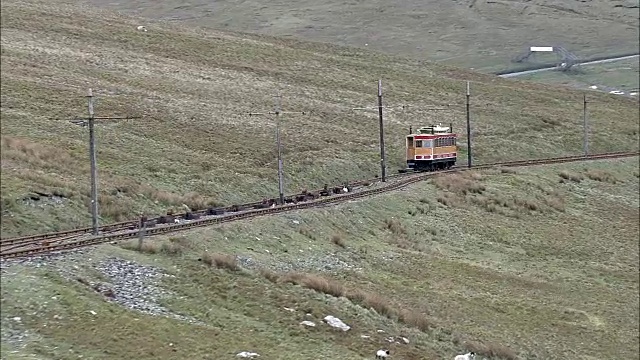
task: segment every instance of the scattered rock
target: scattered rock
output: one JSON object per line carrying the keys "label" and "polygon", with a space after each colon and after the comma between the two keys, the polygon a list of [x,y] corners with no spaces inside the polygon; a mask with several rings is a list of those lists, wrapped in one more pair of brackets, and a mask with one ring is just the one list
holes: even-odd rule
{"label": "scattered rock", "polygon": [[302,325],[313,327],[317,326],[316,325],[315,323],[307,320],[305,320],[300,323]]}
{"label": "scattered rock", "polygon": [[237,357],[250,358],[257,357],[261,356],[257,353],[244,351],[237,354]]}
{"label": "scattered rock", "polygon": [[241,267],[247,269],[257,269],[260,265],[259,263],[254,260],[250,257],[246,256],[240,256],[240,255],[235,257]]}
{"label": "scattered rock", "polygon": [[130,309],[135,310],[152,315],[161,315],[197,324],[204,325],[204,323],[192,318],[176,314],[159,304],[157,300],[170,294],[168,292],[160,288],[157,284],[161,277],[172,276],[165,273],[154,267],[141,265],[134,262],[116,258],[110,258],[98,264],[97,269],[110,278],[112,284],[106,285],[110,290],[111,295],[108,299]]}
{"label": "scattered rock", "polygon": [[[343,270],[353,270],[360,271],[361,269],[347,262],[347,259],[341,259],[338,254],[326,254],[324,255],[314,255],[302,258],[298,258],[292,261],[272,263],[270,267],[275,271],[279,272],[302,271],[337,272]],[[303,252],[302,249],[299,251]]]}
{"label": "scattered rock", "polygon": [[390,343],[392,343],[396,340],[392,337],[388,337],[384,339],[386,340],[386,341]]}
{"label": "scattered rock", "polygon": [[323,320],[330,326],[336,328],[338,328],[344,331],[348,331],[351,327],[347,325],[339,319],[331,315],[327,315]]}

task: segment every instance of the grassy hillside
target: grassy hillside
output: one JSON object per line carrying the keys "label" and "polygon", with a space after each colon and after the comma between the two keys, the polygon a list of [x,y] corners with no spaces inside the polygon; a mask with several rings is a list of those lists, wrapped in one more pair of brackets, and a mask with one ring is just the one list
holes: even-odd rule
{"label": "grassy hillside", "polygon": [[[393,359],[449,359],[461,352],[474,349],[489,359],[622,359],[636,357],[639,315],[638,291],[639,171],[637,158],[616,161],[581,163],[444,176],[394,193],[331,207],[260,218],[184,233],[176,237],[147,239],[143,254],[129,249],[135,244],[107,245],[58,260],[51,259],[5,268],[1,277],[3,353],[7,358],[184,359],[231,359],[241,351],[255,351],[265,359],[371,359],[377,349],[391,346]],[[114,261],[114,257],[156,267],[173,277],[138,280],[150,270],[129,270],[132,265]],[[336,316],[352,327],[348,332],[335,331],[319,320],[328,315]],[[107,301],[92,288],[127,304],[168,316],[141,314]],[[299,325],[302,320],[314,321],[316,328]],[[197,258],[219,265],[212,268]],[[389,345],[388,336],[399,342]]]}
{"label": "grassy hillside", "polygon": [[[68,123],[67,119],[86,114],[86,90],[94,88],[96,116],[143,115],[143,119],[100,123],[97,128],[101,215],[105,222],[132,217],[139,212],[157,213],[186,204],[197,208],[208,204],[250,201],[277,194],[273,118],[246,116],[246,112],[271,110],[275,92],[283,93],[283,109],[311,111],[310,115],[284,115],[282,121],[287,193],[376,175],[379,170],[377,111],[353,111],[354,107],[375,106],[377,78],[384,78],[385,104],[393,105],[411,104],[418,108],[405,113],[386,112],[386,138],[390,173],[404,166],[404,136],[409,128],[433,122],[452,123],[456,132],[464,129],[464,81],[472,81],[474,155],[477,162],[574,154],[581,151],[581,92],[509,80],[349,48],[253,35],[226,33],[142,20],[59,1],[2,1],[2,99],[2,236],[88,225],[89,168],[87,151],[88,130]],[[638,109],[635,101],[601,93],[590,100],[591,148],[593,152],[638,149]],[[452,104],[450,112],[427,112],[419,106]],[[135,29],[142,22],[150,29],[146,34]],[[460,154],[466,159],[464,144]]]}
{"label": "grassy hillside", "polygon": [[[562,46],[581,57],[587,57],[638,51],[638,0],[511,0],[403,1],[399,2],[373,1],[273,1],[246,0],[239,3],[234,1],[191,1],[187,4],[181,1],[171,0],[154,1],[138,0],[119,2],[100,0],[86,0],[95,6],[118,10],[147,17],[164,19],[186,24],[236,31],[257,32],[267,35],[286,36],[358,47],[366,47],[391,54],[407,55],[418,59],[435,60],[454,65],[489,71],[501,70],[517,66],[509,61],[532,46]],[[538,57],[538,61],[558,60],[555,56]]]}

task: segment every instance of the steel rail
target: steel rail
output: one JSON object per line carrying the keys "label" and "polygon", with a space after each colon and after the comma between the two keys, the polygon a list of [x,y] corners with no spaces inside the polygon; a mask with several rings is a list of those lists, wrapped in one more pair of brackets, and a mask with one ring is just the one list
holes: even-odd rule
{"label": "steel rail", "polygon": [[[145,236],[149,236],[172,233],[189,229],[251,218],[263,215],[279,213],[337,203],[361,198],[396,190],[432,177],[455,172],[501,167],[531,166],[548,164],[639,156],[640,152],[617,152],[611,153],[539,159],[522,160],[498,163],[483,164],[468,168],[459,166],[454,169],[441,171],[404,175],[398,180],[377,188],[363,190],[356,192],[336,195],[293,204],[287,204],[272,208],[252,209],[228,214],[212,218],[192,220],[188,223],[167,225],[146,229]],[[9,248],[0,252],[1,258],[11,258],[36,255],[94,245],[137,237],[140,230],[131,230],[118,233],[106,234],[81,240],[59,243],[59,241],[44,243],[37,247],[24,249]]]}

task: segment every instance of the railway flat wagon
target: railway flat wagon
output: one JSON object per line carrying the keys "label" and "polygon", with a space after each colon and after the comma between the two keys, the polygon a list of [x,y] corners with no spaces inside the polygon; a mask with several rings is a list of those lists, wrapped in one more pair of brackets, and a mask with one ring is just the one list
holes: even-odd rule
{"label": "railway flat wagon", "polygon": [[406,138],[406,159],[408,169],[416,171],[433,171],[437,170],[448,169],[455,165],[457,158],[457,134],[451,132],[451,128],[443,126],[439,124],[419,128],[414,134],[410,129],[410,133]]}

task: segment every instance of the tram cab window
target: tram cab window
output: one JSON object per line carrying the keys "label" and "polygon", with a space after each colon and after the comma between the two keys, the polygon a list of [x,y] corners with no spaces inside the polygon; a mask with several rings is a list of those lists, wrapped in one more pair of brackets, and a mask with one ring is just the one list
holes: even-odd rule
{"label": "tram cab window", "polygon": [[416,148],[422,147],[423,145],[423,141],[421,140],[416,140],[415,145]]}
{"label": "tram cab window", "polygon": [[407,140],[407,146],[409,147],[413,147],[413,137],[408,137]]}
{"label": "tram cab window", "polygon": [[423,147],[428,148],[432,148],[433,146],[433,140],[424,140],[423,143]]}

